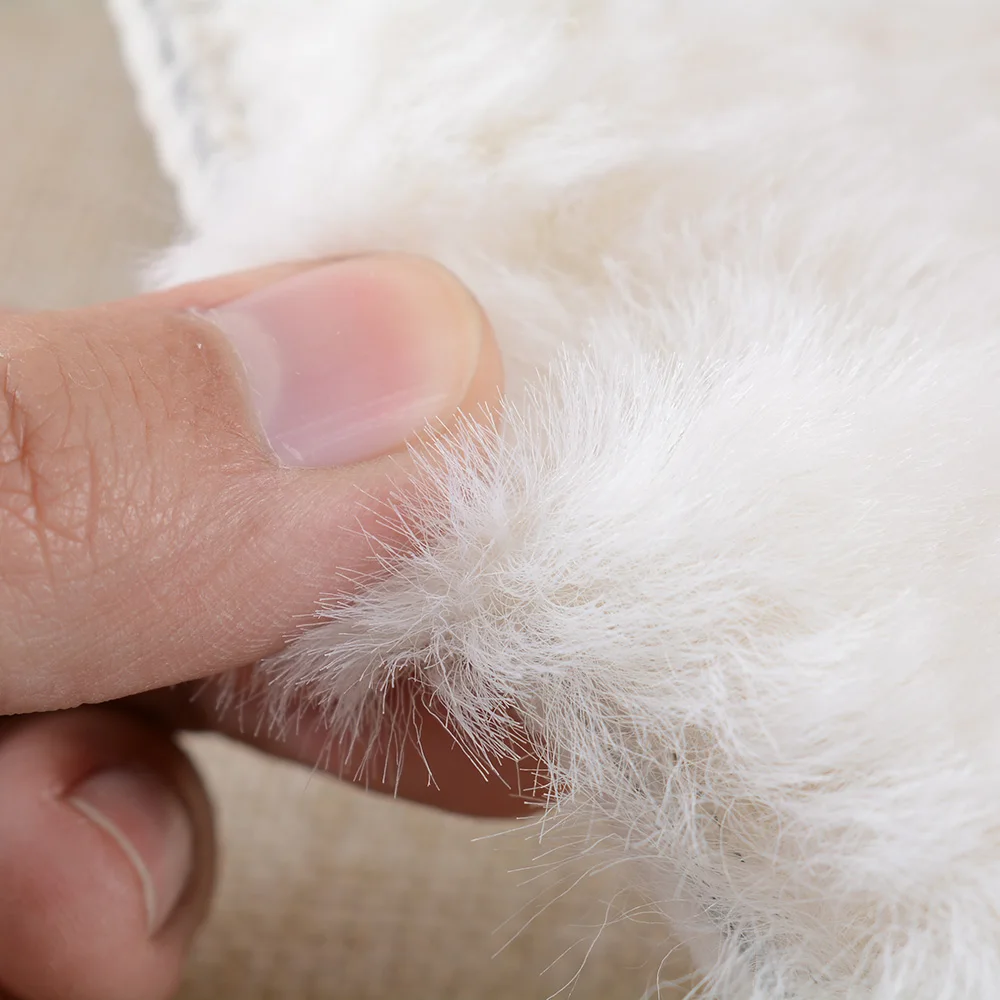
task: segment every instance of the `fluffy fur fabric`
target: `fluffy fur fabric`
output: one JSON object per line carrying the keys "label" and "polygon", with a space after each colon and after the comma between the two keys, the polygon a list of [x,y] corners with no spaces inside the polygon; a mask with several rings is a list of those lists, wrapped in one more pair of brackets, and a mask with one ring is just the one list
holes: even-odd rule
{"label": "fluffy fur fabric", "polygon": [[1000,6],[993,0],[395,0],[217,3],[204,24],[237,38],[225,72],[245,102],[240,151],[216,162],[217,187],[194,222],[194,238],[166,254],[155,274],[161,284],[290,257],[390,248],[432,255],[456,271],[486,305],[505,350],[511,389],[501,429],[452,442],[446,468],[411,511],[422,544],[353,604],[335,607],[274,668],[287,684],[321,691],[348,725],[403,675],[422,678],[472,747],[496,743],[511,710],[521,717],[555,778],[554,812],[599,816],[619,855],[634,858],[649,897],[668,911],[699,965],[699,996],[729,1000],[989,1000],[1000,997],[1000,65]]}

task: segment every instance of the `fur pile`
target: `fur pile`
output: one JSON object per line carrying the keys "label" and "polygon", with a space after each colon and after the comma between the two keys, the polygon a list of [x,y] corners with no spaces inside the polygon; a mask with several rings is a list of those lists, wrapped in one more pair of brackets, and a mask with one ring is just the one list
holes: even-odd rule
{"label": "fur pile", "polygon": [[722,1000],[997,1000],[1000,988],[1000,6],[992,0],[383,0],[217,3],[205,27],[236,38],[225,71],[243,106],[241,151],[215,167],[219,181],[186,242],[165,255],[154,276],[160,284],[291,257],[392,249],[433,255],[458,273],[486,306],[505,352],[511,391],[499,430],[470,432],[450,444],[446,466],[409,513],[422,544],[353,604],[335,607],[272,668],[286,684],[321,692],[347,727],[403,675],[421,677],[470,746],[495,745],[516,712],[553,774],[554,813],[586,811],[635,865],[648,896],[670,914],[698,964],[701,995]]}

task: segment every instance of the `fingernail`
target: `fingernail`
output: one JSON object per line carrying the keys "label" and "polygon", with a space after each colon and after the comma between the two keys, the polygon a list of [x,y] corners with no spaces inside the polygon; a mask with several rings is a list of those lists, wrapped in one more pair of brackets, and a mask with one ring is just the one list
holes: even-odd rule
{"label": "fingernail", "polygon": [[142,893],[149,933],[153,936],[170,918],[191,878],[194,858],[194,831],[188,811],[178,794],[155,772],[141,766],[126,766],[96,773],[86,779],[67,797],[67,801],[115,842],[136,874]]}
{"label": "fingernail", "polygon": [[451,416],[462,401],[477,370],[483,334],[483,318],[478,306],[459,282],[441,267],[415,257],[373,256],[342,261],[307,271],[219,308],[207,317],[224,332],[243,363],[251,402],[266,440],[282,465],[306,467],[341,466],[394,451],[429,425]]}

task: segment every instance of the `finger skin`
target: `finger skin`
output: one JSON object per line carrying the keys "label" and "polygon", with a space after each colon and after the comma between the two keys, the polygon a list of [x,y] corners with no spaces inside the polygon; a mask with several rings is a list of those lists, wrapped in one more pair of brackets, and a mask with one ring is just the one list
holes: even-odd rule
{"label": "finger skin", "polygon": [[[528,750],[515,750],[502,756],[481,751],[474,757],[458,741],[414,687],[403,684],[394,689],[384,719],[375,721],[374,729],[360,732],[353,744],[335,739],[321,710],[308,706],[294,709],[287,718],[275,718],[274,707],[260,690],[252,667],[212,680],[147,693],[124,700],[123,705],[166,726],[178,729],[215,731],[278,757],[304,764],[369,790],[451,812],[479,818],[515,818],[535,815],[546,798],[547,780],[540,761]],[[389,718],[408,720],[405,725],[391,725]]]}
{"label": "finger skin", "polygon": [[[293,470],[277,466],[248,415],[237,361],[217,330],[187,310],[209,308],[301,266],[292,265],[73,313],[16,314],[0,318],[0,664],[0,715],[59,709],[99,702],[240,667],[278,650],[326,596],[347,593],[379,566],[371,539],[402,541],[389,500],[392,491],[406,488],[412,474],[405,456],[391,456],[343,469]],[[496,401],[502,371],[494,342],[488,335],[479,371],[461,408],[476,414]]]}
{"label": "finger skin", "polygon": [[[175,992],[186,947],[205,915],[213,879],[213,840],[209,805],[193,767],[161,731],[107,708],[82,710],[8,721],[0,729],[0,991],[23,1000],[164,1000]],[[117,845],[66,801],[65,796],[86,776],[103,767],[139,760],[162,775],[188,804],[196,833],[196,870],[174,914],[152,939],[147,934],[146,910],[139,881]]]}
{"label": "finger skin", "polygon": [[538,762],[529,757],[514,758],[472,753],[458,742],[441,721],[427,710],[407,708],[401,715],[408,721],[405,729],[383,727],[375,733],[361,733],[357,743],[347,744],[333,739],[323,720],[305,714],[287,726],[276,730],[254,729],[252,715],[238,718],[228,712],[214,721],[213,728],[276,756],[319,768],[364,789],[451,812],[478,818],[522,818],[536,812],[544,785]]}

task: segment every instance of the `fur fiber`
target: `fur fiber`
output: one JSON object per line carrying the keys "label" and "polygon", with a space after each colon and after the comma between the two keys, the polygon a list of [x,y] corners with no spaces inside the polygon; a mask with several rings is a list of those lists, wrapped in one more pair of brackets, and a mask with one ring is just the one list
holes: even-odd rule
{"label": "fur fiber", "polygon": [[219,7],[218,20],[256,12],[227,69],[247,95],[245,151],[232,159],[192,238],[167,253],[154,271],[159,284],[292,257],[392,248],[434,256],[457,272],[481,299],[500,336],[510,379],[507,409],[497,433],[470,432],[450,444],[446,467],[409,512],[420,545],[353,603],[335,607],[272,668],[284,684],[320,693],[347,728],[403,675],[422,678],[472,748],[495,744],[516,711],[553,774],[553,818],[583,813],[601,820],[592,837],[635,865],[648,897],[669,912],[699,966],[699,996],[728,1000],[996,1000],[1000,993],[1000,10],[997,0],[303,0],[247,2]]}

